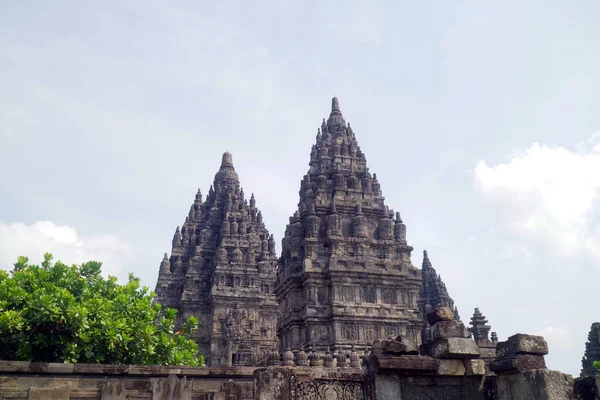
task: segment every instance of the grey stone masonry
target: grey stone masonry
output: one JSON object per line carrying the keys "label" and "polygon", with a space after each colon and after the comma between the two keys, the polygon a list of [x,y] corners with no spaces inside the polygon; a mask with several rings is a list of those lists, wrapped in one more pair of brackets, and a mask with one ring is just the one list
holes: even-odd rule
{"label": "grey stone masonry", "polygon": [[411,264],[412,247],[407,244],[406,227],[400,216],[386,205],[377,176],[368,170],[365,154],[360,149],[354,132],[342,115],[337,98],[333,98],[331,112],[327,121],[323,120],[310,154],[309,170],[300,183],[298,209],[289,220],[282,243],[282,252],[278,267],[275,291],[279,305],[277,332],[282,352],[289,347],[294,351],[299,350],[302,343],[311,343],[316,351],[324,353],[329,345],[332,351],[348,351],[353,343],[361,348],[377,339],[393,339],[402,334],[420,342],[420,332],[423,321],[419,304],[421,288],[421,271]]}
{"label": "grey stone masonry", "polygon": [[179,322],[195,315],[199,320],[198,332],[195,339],[209,366],[246,366],[255,365],[266,357],[268,352],[276,342],[276,329],[277,303],[273,293],[277,262],[274,239],[266,228],[254,197],[246,199],[237,174],[234,168],[231,154],[226,152],[206,199],[198,192],[182,227],[178,227],[173,238],[171,256],[165,256],[161,263],[156,290],[156,301],[166,307],[178,308]]}

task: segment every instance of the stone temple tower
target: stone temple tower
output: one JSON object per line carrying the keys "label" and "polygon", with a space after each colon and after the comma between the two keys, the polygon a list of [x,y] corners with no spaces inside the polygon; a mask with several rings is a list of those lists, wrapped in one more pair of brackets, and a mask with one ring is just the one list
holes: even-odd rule
{"label": "stone temple tower", "polygon": [[247,200],[240,185],[238,176],[233,166],[232,155],[226,151],[205,202],[199,190],[182,227],[177,227],[173,238],[171,257],[165,256],[161,264],[156,290],[156,301],[164,306],[178,309],[180,322],[194,315],[199,319],[199,328],[196,338],[200,353],[205,356],[208,366],[254,365],[277,343],[276,332],[277,303],[273,293],[277,262],[274,238],[265,227],[253,195]]}
{"label": "stone temple tower", "polygon": [[600,360],[600,322],[594,322],[591,327],[590,331],[588,335],[588,340],[585,345],[585,350],[584,355],[582,359],[582,364],[581,377],[585,377],[594,376],[600,375],[599,371],[593,366],[594,361]]}
{"label": "stone temple tower", "polygon": [[362,348],[379,338],[394,338],[401,334],[409,336],[419,341],[423,321],[419,298],[422,284],[421,271],[411,264],[411,249],[406,240],[406,228],[399,214],[387,207],[376,175],[369,172],[365,156],[358,145],[354,132],[343,118],[337,98],[333,98],[329,119],[323,122],[316,136],[316,143],[312,147],[308,172],[301,180],[299,208],[290,219],[283,238],[275,288],[279,309],[277,333],[281,350],[300,348],[302,344],[312,345],[315,351],[324,352],[328,346],[334,351],[348,351],[354,344]]}

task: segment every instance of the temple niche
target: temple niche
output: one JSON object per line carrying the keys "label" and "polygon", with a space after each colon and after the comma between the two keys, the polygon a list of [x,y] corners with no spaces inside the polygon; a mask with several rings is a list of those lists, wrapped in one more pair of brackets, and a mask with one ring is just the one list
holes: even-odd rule
{"label": "temple niche", "polygon": [[278,307],[273,293],[277,260],[274,239],[265,226],[253,195],[247,200],[233,165],[231,153],[223,154],[221,166],[204,202],[199,190],[181,229],[177,227],[173,238],[171,256],[166,255],[161,262],[156,290],[156,301],[164,306],[178,309],[178,322],[195,315],[200,321],[195,339],[199,346],[199,352],[204,355],[209,366],[255,366],[276,343],[276,321]]}

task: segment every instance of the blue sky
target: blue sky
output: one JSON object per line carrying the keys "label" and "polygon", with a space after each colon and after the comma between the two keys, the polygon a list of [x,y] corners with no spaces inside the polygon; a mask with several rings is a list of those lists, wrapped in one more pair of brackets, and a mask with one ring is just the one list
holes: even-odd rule
{"label": "blue sky", "polygon": [[168,251],[175,226],[182,224],[198,187],[207,192],[225,149],[231,152],[246,194],[254,192],[267,224],[279,244],[289,216],[296,209],[300,179],[307,170],[310,150],[322,118],[328,115],[332,95],[339,97],[344,118],[351,123],[372,172],[377,173],[388,205],[403,214],[417,267],[425,248],[454,298],[465,321],[478,306],[502,340],[516,332],[543,334],[550,343],[549,367],[578,375],[588,329],[600,316],[595,309],[600,257],[599,207],[600,133],[600,53],[599,2],[507,1],[498,4],[476,1],[424,3],[389,1],[289,1],[162,2],[153,0],[88,2],[66,1],[2,2],[0,12],[0,265],[7,269],[20,253],[39,261],[45,250],[70,263],[100,258],[107,272],[123,277],[131,270],[153,288],[163,252]]}

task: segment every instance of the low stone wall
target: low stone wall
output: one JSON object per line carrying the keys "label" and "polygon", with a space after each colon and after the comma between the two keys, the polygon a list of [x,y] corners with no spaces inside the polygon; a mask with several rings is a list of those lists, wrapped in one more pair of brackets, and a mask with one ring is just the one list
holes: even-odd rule
{"label": "low stone wall", "polygon": [[66,400],[85,399],[117,400],[134,399],[231,400],[253,400],[253,383],[252,376],[255,369],[250,367],[226,368],[155,366],[84,364],[67,364],[0,361],[0,399],[27,399],[31,400],[44,399]]}

